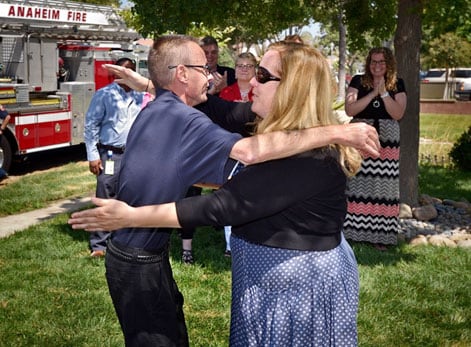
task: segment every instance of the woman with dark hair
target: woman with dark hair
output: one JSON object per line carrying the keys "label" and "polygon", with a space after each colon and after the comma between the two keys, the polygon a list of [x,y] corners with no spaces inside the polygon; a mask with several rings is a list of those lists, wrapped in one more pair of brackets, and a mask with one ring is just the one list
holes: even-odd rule
{"label": "woman with dark hair", "polygon": [[368,157],[364,158],[359,174],[349,180],[347,193],[348,199],[348,211],[344,225],[345,237],[349,240],[372,243],[378,250],[385,250],[387,245],[393,245],[397,243],[399,204],[399,145],[400,135],[399,122],[404,115],[407,99],[403,80],[397,77],[396,62],[391,50],[384,47],[378,47],[370,50],[366,60],[365,74],[354,76],[348,88],[346,97],[345,110],[348,116],[353,117],[352,122],[365,122],[375,127],[379,135],[381,147],[380,156],[376,158]]}

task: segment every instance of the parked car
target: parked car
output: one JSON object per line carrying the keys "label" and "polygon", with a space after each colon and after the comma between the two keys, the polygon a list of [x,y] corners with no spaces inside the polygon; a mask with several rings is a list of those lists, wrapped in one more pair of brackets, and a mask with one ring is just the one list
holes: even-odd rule
{"label": "parked car", "polygon": [[[456,91],[468,90],[468,93],[462,93],[465,95],[460,95],[460,100],[464,97],[468,96],[469,101],[469,84],[465,82],[471,83],[471,68],[459,68],[449,69],[448,80],[448,86],[446,86],[446,69],[444,68],[429,69],[420,83],[420,97],[423,99],[449,99],[454,97],[458,99],[456,96]],[[466,84],[468,87],[465,87]]]}
{"label": "parked car", "polygon": [[462,70],[456,70],[455,72],[455,76],[456,78],[460,78],[460,80],[457,85],[457,89],[455,91],[455,99],[458,100],[467,101],[471,101],[471,69],[464,69]]}

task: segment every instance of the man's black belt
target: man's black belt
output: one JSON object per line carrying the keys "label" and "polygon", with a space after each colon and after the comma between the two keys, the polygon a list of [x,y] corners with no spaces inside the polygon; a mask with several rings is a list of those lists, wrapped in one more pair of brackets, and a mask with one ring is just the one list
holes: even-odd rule
{"label": "man's black belt", "polygon": [[119,147],[98,143],[97,146],[98,149],[110,150],[117,154],[123,154],[125,149],[125,146]]}
{"label": "man's black belt", "polygon": [[168,247],[164,247],[154,252],[150,252],[142,249],[129,247],[118,245],[109,240],[107,244],[107,252],[112,255],[122,260],[130,262],[141,263],[156,263],[162,261],[168,254]]}

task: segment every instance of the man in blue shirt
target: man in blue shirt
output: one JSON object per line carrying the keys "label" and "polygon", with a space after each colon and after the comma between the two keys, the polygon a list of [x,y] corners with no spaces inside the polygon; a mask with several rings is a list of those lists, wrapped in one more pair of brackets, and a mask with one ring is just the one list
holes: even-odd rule
{"label": "man in blue shirt", "polygon": [[[97,177],[96,196],[111,198],[116,197],[116,184],[120,168],[121,158],[124,152],[127,136],[133,122],[142,109],[144,93],[135,91],[126,85],[113,82],[95,92],[90,104],[85,119],[84,136],[89,164],[89,170]],[[110,232],[92,232],[90,236],[91,257],[103,257],[106,249],[106,243]],[[126,67],[135,71],[136,65],[130,58],[120,58],[115,65]]]}

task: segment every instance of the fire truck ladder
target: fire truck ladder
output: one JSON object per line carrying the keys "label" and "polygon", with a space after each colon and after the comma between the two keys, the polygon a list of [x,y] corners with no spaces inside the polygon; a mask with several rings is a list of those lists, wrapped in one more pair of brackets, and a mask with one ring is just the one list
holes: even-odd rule
{"label": "fire truck ladder", "polygon": [[4,4],[13,5],[17,7],[23,7],[70,11],[74,13],[80,12],[97,14],[102,18],[107,19],[100,23],[83,23],[66,20],[50,20],[42,18],[38,19],[25,17],[21,18],[16,17],[10,18],[2,15],[0,27],[0,34],[17,34],[21,32],[25,34],[32,34],[41,37],[54,38],[64,40],[89,40],[112,41],[126,41],[130,42],[139,38],[139,34],[133,30],[128,29],[126,25],[118,13],[118,9],[110,6],[103,6],[76,2],[56,0],[0,0],[0,4]]}

